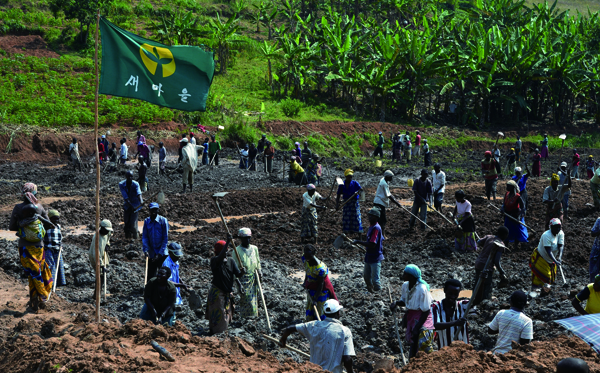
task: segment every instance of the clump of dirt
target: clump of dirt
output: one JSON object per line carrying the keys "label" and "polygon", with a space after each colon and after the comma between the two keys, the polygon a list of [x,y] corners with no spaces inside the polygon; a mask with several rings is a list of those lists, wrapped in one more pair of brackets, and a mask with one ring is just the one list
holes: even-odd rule
{"label": "clump of dirt", "polygon": [[535,342],[522,346],[514,343],[513,350],[505,354],[495,355],[489,352],[477,351],[470,345],[460,342],[454,342],[448,347],[428,355],[420,352],[406,368],[402,369],[402,373],[410,373],[433,372],[442,370],[449,373],[456,373],[471,372],[478,373],[489,372],[498,373],[509,372],[532,373],[547,373],[554,372],[556,364],[561,360],[568,357],[579,358],[587,362],[592,372],[600,370],[600,359],[595,351],[581,339],[574,337],[561,336],[553,340],[541,342]]}
{"label": "clump of dirt", "polygon": [[11,54],[19,53],[28,56],[41,57],[58,58],[61,56],[49,48],[45,40],[40,35],[28,35],[22,36],[8,35],[0,37],[0,48]]}

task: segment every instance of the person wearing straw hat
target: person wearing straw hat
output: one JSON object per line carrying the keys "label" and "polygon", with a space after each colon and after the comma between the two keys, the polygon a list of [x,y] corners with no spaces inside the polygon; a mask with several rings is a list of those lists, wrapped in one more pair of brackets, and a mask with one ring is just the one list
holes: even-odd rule
{"label": "person wearing straw hat", "polygon": [[526,213],[528,202],[527,188],[527,183],[529,176],[529,170],[527,164],[525,164],[526,170],[525,174],[522,173],[522,167],[515,167],[514,171],[515,175],[511,177],[517,184],[519,188],[522,201],[523,201],[524,214]]}
{"label": "person wearing straw hat", "polygon": [[340,321],[340,311],[344,307],[335,299],[330,299],[325,302],[324,306],[325,320],[321,321],[313,321],[289,326],[283,331],[279,342],[281,346],[285,347],[287,342],[287,338],[293,333],[297,332],[307,338],[310,344],[310,362],[319,365],[325,370],[334,373],[342,373],[344,368],[349,373],[353,373],[352,358],[355,354],[352,334],[351,330]]}
{"label": "person wearing straw hat", "polygon": [[133,180],[133,172],[129,170],[126,173],[126,179],[119,183],[119,188],[124,200],[123,210],[124,208],[124,227],[125,239],[137,239],[139,234],[137,223],[138,217],[138,212],[137,210],[143,202],[142,194],[139,183]]}
{"label": "person wearing straw hat", "polygon": [[543,204],[546,205],[545,225],[546,227],[552,218],[557,218],[562,220],[563,216],[563,206],[562,201],[563,197],[561,194],[571,187],[571,182],[570,175],[567,174],[567,179],[568,185],[564,185],[563,190],[559,187],[560,176],[554,173],[551,178],[551,182],[550,186],[546,187],[543,194]]}
{"label": "person wearing straw hat", "polygon": [[[573,306],[581,315],[594,314],[600,313],[600,275],[596,275],[591,283],[587,285],[573,298],[572,303]],[[587,300],[585,309],[581,306],[581,302],[583,302]]]}
{"label": "person wearing straw hat", "polygon": [[[107,219],[105,219],[100,222],[99,237],[99,246],[98,244],[100,267],[101,273],[96,275],[100,276],[108,272],[109,258],[107,246],[110,246],[110,239],[113,233],[112,223]],[[94,233],[88,253],[89,261],[95,273],[96,267],[96,254],[95,245],[96,233]],[[96,289],[94,286],[94,294],[92,299],[96,299]],[[103,285],[101,280],[101,290]]]}
{"label": "person wearing straw hat", "polygon": [[64,255],[59,256],[60,249],[62,246],[62,237],[61,228],[59,223],[60,217],[60,213],[54,209],[50,209],[48,212],[49,220],[54,226],[47,225],[46,230],[46,234],[44,238],[45,257],[57,286],[65,286],[66,282],[64,270]]}
{"label": "person wearing straw hat", "polygon": [[[342,228],[343,233],[348,234],[355,233],[359,235],[362,234],[363,230],[361,217],[359,200],[360,196],[356,193],[362,190],[361,186],[357,181],[353,180],[354,171],[351,169],[346,169],[344,173],[345,178],[344,183],[338,186],[336,205],[336,210],[338,210],[340,205],[340,199],[342,196],[345,204],[343,207]],[[345,202],[352,197],[354,201]]]}
{"label": "person wearing straw hat", "polygon": [[498,176],[497,169],[499,168],[498,163],[492,156],[492,151],[485,151],[484,158],[481,162],[481,166],[482,174],[485,180],[485,192],[489,201],[491,196],[495,202],[496,199],[496,192]]}
{"label": "person wearing straw hat", "polygon": [[168,280],[173,283],[176,287],[176,300],[175,304],[176,310],[180,309],[183,304],[183,301],[180,292],[180,288],[188,289],[186,285],[181,282],[179,268],[180,270],[179,260],[183,257],[183,252],[180,244],[176,242],[171,242],[168,246],[168,255],[162,264],[163,267],[167,267],[171,270],[171,274]]}
{"label": "person wearing straw hat", "polygon": [[307,191],[302,196],[303,203],[301,215],[301,243],[305,243],[305,240],[309,239],[312,243],[316,243],[318,232],[317,217],[318,219],[317,209],[321,209],[326,210],[325,206],[317,205],[317,199],[323,200],[327,200],[327,198],[323,197],[317,192],[314,184],[308,184],[306,187]]}
{"label": "person wearing straw hat", "polygon": [[366,247],[366,251],[364,261],[363,277],[368,290],[371,293],[380,291],[381,286],[380,279],[381,263],[384,259],[383,251],[383,242],[385,239],[383,235],[381,226],[377,223],[380,216],[380,210],[374,206],[368,213],[368,217],[370,225],[369,229],[367,233],[366,241],[356,240],[352,243]]}
{"label": "person wearing straw hat", "polygon": [[392,303],[390,307],[393,313],[397,306],[406,306],[407,311],[402,322],[406,329],[406,340],[410,345],[409,358],[415,357],[420,350],[426,353],[433,353],[434,325],[430,307],[433,302],[432,296],[430,292],[430,286],[422,279],[421,270],[416,265],[410,264],[404,268],[403,278],[404,282],[401,289],[401,296],[400,300]]}
{"label": "person wearing straw hat", "polygon": [[209,322],[210,335],[220,333],[226,330],[233,317],[234,306],[233,301],[233,283],[237,282],[239,290],[243,289],[238,278],[246,274],[245,267],[240,270],[233,257],[228,257],[232,236],[228,235],[227,241],[221,240],[215,243],[214,248],[214,255],[210,261],[210,265],[213,277],[209,291],[206,307],[206,318]]}
{"label": "person wearing straw hat", "polygon": [[545,231],[540,238],[538,246],[531,254],[529,265],[532,275],[532,289],[540,288],[547,284],[551,285],[555,283],[557,272],[557,266],[562,265],[561,261],[564,248],[564,233],[562,230],[561,220],[557,218],[552,218],[549,224],[549,230]]}
{"label": "person wearing straw hat", "polygon": [[382,132],[379,132],[379,135],[376,147],[373,154],[373,157],[377,157],[375,156],[380,155],[380,158],[383,159],[384,157],[383,151],[383,147],[385,140]]}
{"label": "person wearing straw hat", "polygon": [[237,255],[232,256],[239,268],[245,268],[246,272],[241,278],[242,292],[240,296],[240,316],[246,318],[258,315],[258,282],[256,276],[259,276],[259,281],[262,277],[262,272],[259,253],[257,246],[250,244],[252,233],[250,228],[240,228],[238,232],[241,242],[235,249],[239,255],[240,263]]}
{"label": "person wearing straw hat", "polygon": [[571,168],[571,177],[574,178],[579,178],[579,169],[581,158],[579,154],[577,153],[577,149],[573,149],[573,154]]}
{"label": "person wearing straw hat", "polygon": [[517,183],[513,180],[509,180],[506,185],[506,191],[501,209],[501,212],[504,216],[504,225],[509,231],[508,242],[515,242],[515,248],[518,249],[519,243],[528,243],[528,233],[527,228],[523,225],[518,223],[504,214],[508,215],[525,224],[524,217],[525,210],[524,208],[524,204],[519,193],[520,191]]}
{"label": "person wearing straw hat", "polygon": [[385,229],[387,222],[386,214],[386,210],[389,206],[390,200],[399,205],[398,201],[395,198],[391,193],[389,189],[389,184],[393,179],[394,173],[390,170],[386,170],[383,175],[383,177],[380,181],[377,188],[373,204],[380,211],[380,215],[378,219],[378,223],[381,227],[383,236],[385,236]]}
{"label": "person wearing straw hat", "polygon": [[149,206],[149,217],[144,220],[142,236],[142,248],[145,256],[149,258],[147,273],[147,279],[155,277],[157,269],[164,265],[163,263],[169,254],[168,246],[169,228],[168,220],[164,217],[159,215],[159,204],[153,201]]}
{"label": "person wearing straw hat", "polygon": [[[561,199],[561,203],[563,208],[564,216],[563,221],[569,220],[568,214],[569,206],[569,199],[571,194],[570,181],[572,177],[567,169],[567,162],[562,162],[560,166],[560,170],[556,173],[559,175],[559,189],[562,188],[563,198]],[[569,183],[569,187],[565,186],[568,178]]]}

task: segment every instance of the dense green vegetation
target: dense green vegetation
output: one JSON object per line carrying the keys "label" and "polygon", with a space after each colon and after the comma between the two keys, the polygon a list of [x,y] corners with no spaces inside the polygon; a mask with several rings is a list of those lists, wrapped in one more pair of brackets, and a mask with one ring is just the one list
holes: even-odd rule
{"label": "dense green vegetation", "polygon": [[51,126],[64,125],[89,125],[93,119],[93,51],[94,11],[98,6],[113,23],[143,36],[169,44],[202,44],[214,49],[217,71],[205,113],[184,113],[133,100],[100,96],[101,123],[139,124],[170,120],[192,123],[242,123],[286,118],[332,120],[362,119],[410,122],[417,118],[430,123],[466,124],[479,128],[495,123],[518,124],[532,121],[568,125],[581,118],[598,119],[600,21],[597,13],[575,14],[559,10],[560,5],[512,0],[385,0],[381,1],[235,0],[224,4],[205,0],[132,0],[0,0],[0,34],[39,34],[63,57],[59,59],[10,56],[0,49],[0,121]]}

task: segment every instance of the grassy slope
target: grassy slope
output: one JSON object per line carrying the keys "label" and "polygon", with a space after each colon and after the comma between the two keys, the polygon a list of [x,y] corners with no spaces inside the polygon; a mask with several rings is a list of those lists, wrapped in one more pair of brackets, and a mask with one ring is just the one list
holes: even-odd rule
{"label": "grassy slope", "polygon": [[[588,8],[592,12],[600,11],[600,0],[558,0],[557,7],[562,10],[570,10],[570,14],[575,14],[575,11],[578,11],[583,14],[588,14]],[[526,0],[526,3],[531,4],[542,3],[547,0]],[[547,2],[552,3],[552,0]]]}

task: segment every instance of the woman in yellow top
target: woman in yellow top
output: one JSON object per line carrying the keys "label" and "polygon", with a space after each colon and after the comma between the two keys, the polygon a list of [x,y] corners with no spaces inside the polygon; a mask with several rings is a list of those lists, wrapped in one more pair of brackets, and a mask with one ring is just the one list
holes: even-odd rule
{"label": "woman in yellow top", "polygon": [[[596,275],[593,283],[588,285],[581,291],[575,297],[572,302],[573,307],[582,315],[600,313],[600,275]],[[581,302],[585,301],[587,300],[585,309],[581,306]]]}
{"label": "woman in yellow top", "polygon": [[240,313],[241,317],[250,317],[258,315],[258,284],[256,276],[262,277],[261,264],[257,246],[250,244],[251,236],[251,232],[250,228],[242,228],[237,232],[241,240],[241,244],[235,248],[242,262],[240,263],[236,254],[233,258],[239,268],[245,268],[245,273],[240,279],[242,289],[240,299]]}
{"label": "woman in yellow top", "polygon": [[292,156],[290,160],[290,167],[289,182],[295,182],[297,186],[298,185],[301,185],[305,175],[304,170],[300,164],[296,161],[296,157]]}

